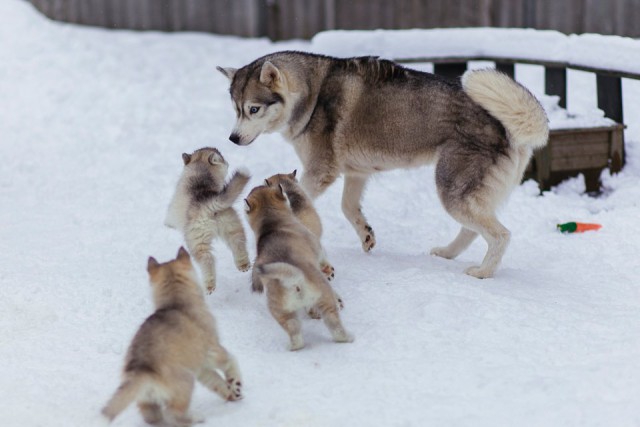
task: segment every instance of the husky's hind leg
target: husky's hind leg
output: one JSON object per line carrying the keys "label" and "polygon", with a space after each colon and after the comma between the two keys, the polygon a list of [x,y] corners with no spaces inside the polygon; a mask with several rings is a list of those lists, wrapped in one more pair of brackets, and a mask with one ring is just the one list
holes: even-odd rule
{"label": "husky's hind leg", "polygon": [[193,419],[189,412],[189,408],[195,382],[194,377],[188,372],[184,371],[182,372],[176,372],[170,376],[170,381],[166,381],[171,386],[170,395],[167,404],[167,421],[176,426],[183,427],[187,427],[202,420]]}
{"label": "husky's hind leg", "polygon": [[298,350],[304,347],[304,340],[301,331],[301,323],[295,312],[286,312],[270,304],[269,308],[273,316],[276,320],[287,333],[290,339],[289,350],[294,351]]}
{"label": "husky's hind leg", "polygon": [[474,223],[469,225],[477,229],[486,241],[488,245],[488,249],[481,265],[470,267],[464,273],[479,278],[488,278],[493,276],[505,252],[510,240],[510,232],[498,221],[496,217],[492,215],[487,217],[475,219]]}
{"label": "husky's hind leg", "polygon": [[202,241],[194,241],[190,235],[186,242],[189,250],[200,267],[202,271],[204,283],[207,293],[212,293],[216,287],[216,278],[215,259],[212,252],[211,241],[210,239]]}
{"label": "husky's hind leg", "polygon": [[345,343],[354,341],[354,337],[346,331],[342,323],[338,312],[341,307],[342,302],[322,275],[320,271],[315,272],[309,272],[310,278],[312,285],[320,291],[320,297],[315,305],[316,309],[320,311],[322,317],[325,324],[330,331],[335,342]]}
{"label": "husky's hind leg", "polygon": [[[242,385],[240,372],[236,361],[234,357],[226,351],[224,347],[218,345],[209,351],[206,362],[201,372],[198,376],[198,380],[211,390],[220,395],[223,399],[232,401],[242,399],[242,395],[241,391]],[[224,380],[217,371],[219,368],[224,374]]]}
{"label": "husky's hind leg", "polygon": [[350,222],[361,240],[362,247],[365,252],[369,251],[374,247],[376,242],[374,233],[372,228],[368,223],[362,212],[361,205],[361,201],[368,176],[364,175],[345,175],[344,187],[342,197],[342,209],[345,216]]}
{"label": "husky's hind leg", "polygon": [[162,408],[158,403],[145,401],[139,401],[138,406],[139,410],[144,420],[149,424],[157,424],[163,420]]}
{"label": "husky's hind leg", "polygon": [[448,246],[442,247],[436,247],[431,250],[431,254],[448,259],[452,259],[456,257],[461,253],[468,248],[478,235],[478,233],[463,226],[457,236]]}
{"label": "husky's hind leg", "polygon": [[228,209],[225,213],[224,218],[220,218],[220,221],[224,221],[221,228],[221,236],[232,252],[235,264],[238,270],[243,272],[248,271],[251,265],[247,251],[246,236],[241,222],[236,212],[232,209]]}

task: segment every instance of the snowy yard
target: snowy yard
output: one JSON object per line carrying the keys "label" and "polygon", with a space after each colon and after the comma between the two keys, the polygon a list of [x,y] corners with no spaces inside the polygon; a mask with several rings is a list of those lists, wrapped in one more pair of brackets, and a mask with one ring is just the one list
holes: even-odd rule
{"label": "snowy yard", "polygon": [[[624,81],[627,165],[616,177],[603,173],[604,194],[596,199],[584,195],[582,179],[571,179],[539,197],[536,182],[529,181],[517,188],[499,216],[512,233],[512,241],[495,278],[481,281],[462,274],[465,267],[479,263],[487,247],[481,239],[455,261],[430,257],[429,248],[450,242],[459,228],[439,204],[431,168],[384,173],[371,181],[363,207],[376,232],[377,246],[370,255],[362,252],[358,239],[340,210],[341,181],[316,202],[325,227],[324,244],[337,271],[334,286],[344,300],[343,323],[357,337],[353,344],[335,344],[320,321],[303,320],[307,347],[296,353],[286,351],[287,337],[267,311],[264,296],[250,293],[249,274],[236,272],[228,248],[217,244],[218,290],[206,300],[217,319],[222,343],[237,357],[244,376],[245,399],[228,403],[199,386],[192,402],[193,411],[207,419],[202,426],[416,426],[639,426],[640,417],[640,82]],[[135,330],[152,311],[146,268],[148,255],[166,262],[183,242],[179,233],[163,226],[165,212],[182,166],[181,154],[205,146],[217,146],[233,168],[244,165],[252,172],[251,186],[260,184],[264,177],[301,167],[293,149],[277,135],[263,135],[250,147],[238,147],[227,140],[235,119],[228,95],[228,80],[215,70],[216,65],[239,67],[269,52],[286,49],[323,51],[311,41],[278,43],[199,34],[167,34],[101,30],[50,22],[21,0],[0,1],[0,425],[4,427],[85,427],[103,424],[99,411],[118,385],[123,356]],[[587,73],[569,72],[569,110],[592,113],[595,108],[595,78]],[[536,66],[517,66],[516,77],[539,95],[543,90],[543,70]],[[571,220],[602,223],[602,230],[578,235],[559,235],[554,225]],[[134,406],[114,422],[114,426],[145,426]],[[340,55],[344,32],[330,48]],[[252,257],[255,252],[252,234],[247,227]]]}

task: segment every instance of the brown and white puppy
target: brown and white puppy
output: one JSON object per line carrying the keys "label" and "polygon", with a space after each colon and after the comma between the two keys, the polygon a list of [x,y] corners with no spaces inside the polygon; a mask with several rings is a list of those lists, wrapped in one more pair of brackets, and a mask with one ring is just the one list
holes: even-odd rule
{"label": "brown and white puppy", "polygon": [[262,285],[266,286],[267,292],[268,307],[272,315],[290,337],[290,350],[298,350],[304,346],[300,322],[296,311],[315,309],[321,316],[336,342],[352,342],[353,338],[343,327],[338,311],[339,303],[330,285],[319,266],[322,256],[322,250],[317,237],[294,216],[282,186],[274,187],[260,186],[253,189],[245,200],[248,219],[255,236],[257,244],[257,254],[254,269],[261,282],[259,288],[253,291],[262,292]]}
{"label": "brown and white puppy", "polygon": [[131,403],[137,401],[139,409],[146,422],[154,424],[163,420],[175,426],[189,426],[195,421],[187,413],[196,379],[225,400],[241,400],[241,376],[235,359],[219,342],[215,320],[205,303],[204,296],[188,253],[181,247],[175,260],[160,264],[151,256],[148,261],[148,270],[156,311],[143,323],[134,337],[126,356],[121,385],[101,412],[111,421]]}
{"label": "brown and white puppy", "polygon": [[[321,240],[323,230],[320,218],[311,199],[296,179],[297,170],[289,174],[277,174],[265,179],[265,185],[272,187],[276,187],[281,185],[289,201],[290,206],[297,219],[304,225],[320,240]],[[334,268],[328,261],[323,247],[323,258],[321,261],[321,268],[330,282],[334,277]]]}
{"label": "brown and white puppy", "polygon": [[190,154],[182,153],[184,168],[168,210],[165,225],[182,231],[188,248],[198,263],[202,271],[207,292],[211,293],[216,287],[215,259],[212,252],[212,243],[215,238],[221,237],[232,251],[236,267],[241,271],[248,271],[250,263],[246,247],[246,238],[243,226],[239,216],[232,206],[250,179],[247,169],[240,169],[234,173],[229,182],[224,183],[228,170],[228,164],[216,148],[201,148]]}

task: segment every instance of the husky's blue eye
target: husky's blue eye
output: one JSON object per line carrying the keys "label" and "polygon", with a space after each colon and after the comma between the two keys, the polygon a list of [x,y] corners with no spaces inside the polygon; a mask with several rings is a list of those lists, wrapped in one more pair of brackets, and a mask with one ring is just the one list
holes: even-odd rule
{"label": "husky's blue eye", "polygon": [[249,113],[251,114],[255,114],[259,111],[260,107],[252,106],[254,107],[250,107]]}

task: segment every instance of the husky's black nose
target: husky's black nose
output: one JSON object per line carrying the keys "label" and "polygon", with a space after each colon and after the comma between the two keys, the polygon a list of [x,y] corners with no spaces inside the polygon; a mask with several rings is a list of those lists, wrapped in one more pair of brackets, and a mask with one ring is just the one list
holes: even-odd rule
{"label": "husky's black nose", "polygon": [[238,134],[232,133],[229,138],[229,140],[233,142],[235,144],[239,144],[240,138]]}

